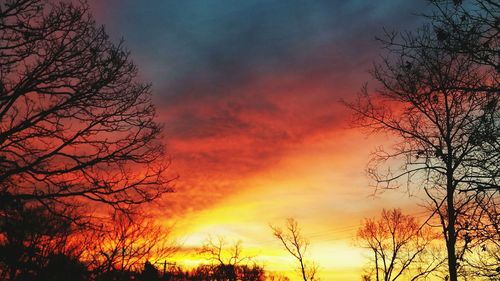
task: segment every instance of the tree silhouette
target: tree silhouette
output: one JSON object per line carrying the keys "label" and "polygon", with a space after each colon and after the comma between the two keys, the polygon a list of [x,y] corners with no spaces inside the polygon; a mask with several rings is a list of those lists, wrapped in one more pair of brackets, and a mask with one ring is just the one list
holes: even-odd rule
{"label": "tree silhouette", "polygon": [[155,122],[155,110],[151,102],[151,86],[136,81],[137,71],[122,43],[112,44],[106,32],[94,22],[86,5],[65,2],[51,3],[41,0],[10,0],[0,3],[0,180],[0,201],[17,199],[38,201],[50,206],[47,202],[69,205],[81,204],[90,201],[108,204],[119,210],[126,210],[131,205],[150,201],[171,190],[168,185],[170,179],[164,175],[169,162],[164,160],[164,149],[159,140],[161,126]]}
{"label": "tree silhouette", "polygon": [[208,257],[206,258],[216,265],[213,268],[213,275],[216,280],[221,280],[236,281],[238,276],[237,268],[243,261],[250,259],[241,255],[242,250],[240,241],[236,243],[231,247],[227,248],[227,242],[221,237],[213,238],[215,237],[208,237],[199,252],[199,253]]}
{"label": "tree silhouette", "polygon": [[[54,265],[60,262],[66,262],[68,266],[65,270],[79,272],[82,267],[77,260],[82,249],[69,240],[70,236],[81,232],[80,228],[73,224],[72,220],[50,213],[45,206],[33,205],[28,205],[18,202],[12,202],[8,206],[4,206],[0,216],[0,280],[44,279],[47,272],[51,272],[55,269]],[[82,275],[75,274],[75,279]]]}
{"label": "tree silhouette", "polygon": [[373,258],[370,266],[374,272],[375,280],[393,281],[402,279],[407,280],[414,280],[425,279],[439,268],[443,263],[444,259],[437,254],[437,251],[432,252],[431,247],[438,237],[429,227],[421,227],[415,218],[411,216],[403,214],[400,209],[387,210],[384,209],[379,220],[370,219],[366,219],[358,231],[357,237],[361,246],[371,250],[373,255]]}
{"label": "tree silhouette", "polygon": [[500,218],[498,210],[499,203],[498,202],[499,198],[493,194],[482,193],[480,196],[476,196],[474,202],[465,209],[465,214],[458,221],[457,228],[461,230],[461,240],[464,241],[464,245],[458,254],[458,258],[462,265],[460,269],[460,274],[473,278],[490,278],[491,280],[498,279],[500,275]]}
{"label": "tree silhouette", "polygon": [[292,218],[287,219],[285,229],[275,226],[271,226],[273,233],[274,237],[278,239],[282,244],[288,253],[290,253],[299,263],[299,270],[302,277],[304,281],[309,281],[318,280],[317,276],[316,276],[318,268],[316,264],[307,262],[305,257],[309,244],[309,242],[302,234],[297,221]]}
{"label": "tree silhouette", "polygon": [[465,212],[480,194],[497,197],[499,192],[498,183],[500,156],[500,96],[491,89],[498,89],[498,76],[496,70],[479,65],[471,56],[462,52],[452,52],[440,40],[438,32],[426,25],[414,33],[406,33],[398,37],[394,34],[390,34],[385,46],[390,53],[378,64],[374,67],[373,74],[379,85],[375,93],[370,93],[366,86],[356,101],[347,104],[356,114],[355,123],[376,132],[385,132],[397,137],[400,141],[391,152],[380,149],[375,152],[367,170],[377,184],[377,188],[395,188],[404,185],[418,188],[426,194],[432,212],[438,216],[447,248],[449,277],[451,281],[457,281],[457,255],[466,243],[460,239],[464,230],[456,226],[464,218]]}
{"label": "tree silhouette", "polygon": [[171,229],[163,226],[150,219],[139,216],[126,216],[119,213],[115,213],[107,224],[103,225],[102,229],[97,231],[93,230],[93,241],[88,242],[86,254],[89,266],[93,271],[102,273],[116,271],[136,271],[141,269],[145,262],[154,262],[164,260],[172,255],[178,249],[171,237]]}
{"label": "tree silhouette", "polygon": [[[428,0],[433,8],[429,13],[422,14],[420,15],[429,21],[429,27],[435,34],[435,39],[441,44],[437,45],[426,40],[417,40],[404,41],[396,40],[394,33],[386,38],[380,38],[378,39],[388,44],[406,48],[434,49],[438,49],[443,52],[453,53],[463,55],[468,57],[475,63],[487,68],[491,71],[500,72],[499,41],[499,20],[500,6],[495,0],[471,0],[467,1],[457,0]],[[492,93],[498,93],[498,76],[491,85],[490,83],[491,88],[481,88],[477,90],[486,90]]]}
{"label": "tree silhouette", "polygon": [[270,273],[267,280],[272,281],[290,281],[290,279],[284,275],[280,274]]}
{"label": "tree silhouette", "polygon": [[500,43],[499,38],[499,22],[500,6],[497,1],[491,0],[475,0],[469,1],[453,0],[431,0],[430,2],[434,7],[433,12],[425,15],[424,16],[431,20],[432,25],[436,32],[443,48],[451,52],[457,52],[469,56],[477,63],[494,69],[500,73],[500,58],[498,55]]}
{"label": "tree silhouette", "polygon": [[244,281],[264,281],[265,279],[265,272],[264,268],[254,263],[250,266],[245,264],[246,265],[243,265],[239,266],[239,270],[240,274],[239,280]]}
{"label": "tree silhouette", "polygon": [[39,277],[34,280],[41,281],[65,281],[69,280],[76,281],[84,281],[89,280],[89,274],[86,265],[77,259],[63,254],[55,254],[49,256],[47,265],[42,269]]}
{"label": "tree silhouette", "polygon": [[[97,232],[95,228],[87,229],[86,235],[73,231],[89,225],[91,214],[88,210],[103,205],[111,206],[114,210],[131,215],[135,206],[155,199],[167,192],[171,191],[166,171],[168,165],[160,139],[161,127],[155,120],[155,110],[151,102],[151,86],[137,81],[137,71],[122,43],[113,44],[104,30],[94,22],[85,1],[79,3],[38,0],[8,0],[0,2],[0,211],[2,222],[0,226],[2,273],[10,280],[40,277],[40,273],[52,272],[57,264],[67,264],[62,270],[78,269],[80,259],[92,262],[95,252],[83,248],[86,243],[73,245],[92,237],[97,241],[110,232]],[[159,248],[160,241],[152,239],[156,245],[138,247],[140,239],[163,238],[155,228],[141,220],[134,232],[133,243],[128,231],[118,232],[126,236],[121,245],[130,246],[135,252],[126,252],[128,257],[140,259]]]}
{"label": "tree silhouette", "polygon": [[245,256],[241,253],[243,252],[241,242],[237,242],[230,246],[223,237],[215,237],[209,236],[199,251],[199,254],[204,255],[211,263],[211,265],[202,265],[195,270],[195,280],[207,278],[207,280],[228,281],[234,281],[238,280],[245,281],[263,281],[265,277],[265,272],[263,268],[254,263],[249,265],[253,258]]}
{"label": "tree silhouette", "polygon": [[158,270],[148,261],[146,261],[144,265],[144,267],[140,275],[139,276],[139,280],[142,281],[159,281],[160,279],[160,275]]}

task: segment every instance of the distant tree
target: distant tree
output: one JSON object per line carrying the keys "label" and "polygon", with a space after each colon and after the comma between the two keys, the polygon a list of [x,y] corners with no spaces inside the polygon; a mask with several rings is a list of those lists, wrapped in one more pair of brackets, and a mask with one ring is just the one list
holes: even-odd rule
{"label": "distant tree", "polygon": [[289,254],[290,254],[298,261],[300,274],[304,281],[308,281],[319,280],[316,275],[317,275],[318,266],[316,264],[308,262],[305,257],[309,244],[309,242],[302,234],[297,221],[292,218],[286,220],[286,225],[284,229],[276,226],[271,226],[273,233],[274,237],[278,239]]}
{"label": "distant tree", "polygon": [[181,266],[174,264],[170,264],[170,266],[166,267],[167,264],[165,262],[163,263],[164,269],[164,273],[162,276],[162,280],[181,281],[193,280],[190,276],[189,272],[188,270],[184,270]]}
{"label": "distant tree", "polygon": [[160,275],[158,269],[152,264],[148,261],[147,260],[144,264],[144,267],[140,275],[138,280],[141,281],[159,281],[160,279]]}
{"label": "distant tree", "polygon": [[244,281],[265,281],[265,272],[264,268],[254,263],[252,265],[248,265],[244,264],[245,265],[240,265],[238,270],[240,277],[239,275],[239,280]]}
{"label": "distant tree", "polygon": [[14,199],[41,202],[48,207],[62,205],[78,205],[90,201],[107,204],[118,210],[127,210],[129,206],[150,201],[171,190],[165,173],[168,163],[165,159],[163,146],[159,140],[161,127],[155,120],[155,110],[151,102],[150,85],[137,82],[137,71],[122,43],[113,44],[104,30],[94,22],[85,3],[68,1],[52,3],[44,0],[9,0],[0,2],[0,202]]}
{"label": "distant tree", "polygon": [[97,281],[130,281],[137,280],[138,278],[139,272],[135,271],[119,270],[112,270],[114,271],[101,272],[103,273],[96,274],[92,274],[92,277],[88,280]]}
{"label": "distant tree", "polygon": [[389,38],[383,42],[389,53],[374,68],[372,73],[379,85],[373,94],[365,87],[356,101],[347,104],[355,113],[355,123],[374,132],[385,132],[397,137],[398,141],[391,152],[379,148],[374,154],[368,166],[368,171],[375,181],[378,189],[396,188],[405,185],[410,189],[414,187],[426,195],[433,214],[437,215],[447,248],[448,260],[448,270],[450,281],[457,281],[458,275],[457,256],[467,242],[461,240],[464,230],[457,227],[459,221],[466,219],[465,212],[481,193],[498,198],[500,190],[498,181],[500,157],[500,105],[498,91],[498,74],[496,70],[477,63],[473,56],[465,52],[452,52],[440,37],[440,33],[426,24],[415,33],[389,34]]}
{"label": "distant tree", "polygon": [[103,225],[101,229],[92,231],[93,239],[87,246],[86,258],[91,269],[95,272],[106,272],[118,270],[125,271],[137,271],[141,269],[145,262],[156,262],[168,258],[178,249],[171,237],[171,229],[163,226],[150,219],[140,216],[126,216],[119,213],[115,213],[110,221]]}
{"label": "distant tree", "polygon": [[282,274],[274,273],[269,273],[268,278],[267,280],[272,281],[290,281],[290,279],[286,276]]}
{"label": "distant tree", "polygon": [[263,281],[265,277],[265,272],[263,268],[252,262],[252,257],[242,255],[242,247],[240,242],[230,245],[221,237],[215,237],[209,236],[199,251],[200,254],[205,256],[211,263],[211,266],[202,266],[198,272],[198,274],[207,274],[211,280],[224,281],[234,281],[238,280],[243,281]]}
{"label": "distant tree", "polygon": [[201,254],[206,256],[208,260],[212,262],[215,266],[212,268],[213,274],[216,280],[220,280],[237,281],[237,274],[236,270],[238,265],[249,258],[241,256],[242,247],[241,249],[241,242],[238,242],[231,247],[227,248],[227,242],[221,237],[213,238],[215,237],[209,237],[205,242],[199,252]]}
{"label": "distant tree", "polygon": [[214,270],[213,272],[214,267],[213,265],[203,264],[202,264],[194,268],[190,273],[190,280],[203,281],[210,281],[214,280],[213,275],[214,277]]}
{"label": "distant tree", "polygon": [[170,276],[170,280],[175,280],[210,281],[229,281],[233,280],[244,281],[266,281],[266,272],[264,268],[254,263],[250,265],[245,264],[237,265],[223,265],[213,263],[215,264],[202,264],[192,270],[188,276],[189,277],[183,277],[178,274],[174,276]]}
{"label": "distant tree", "polygon": [[[370,264],[373,274],[370,274],[378,281],[412,280],[426,279],[440,267],[445,260],[437,254],[438,250],[433,252],[431,248],[438,237],[429,227],[422,226],[417,222],[416,218],[409,215],[404,215],[399,209],[387,210],[383,209],[380,220],[366,219],[358,231],[357,235],[358,243],[363,247],[372,251],[373,257]],[[370,279],[369,274],[366,278]]]}

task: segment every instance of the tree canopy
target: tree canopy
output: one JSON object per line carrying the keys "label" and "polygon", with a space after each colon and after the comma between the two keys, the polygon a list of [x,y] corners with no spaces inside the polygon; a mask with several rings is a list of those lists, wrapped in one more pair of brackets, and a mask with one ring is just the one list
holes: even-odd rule
{"label": "tree canopy", "polygon": [[160,138],[161,126],[155,120],[155,110],[151,100],[151,86],[138,81],[136,67],[122,43],[113,44],[102,26],[97,25],[91,16],[87,5],[62,2],[55,3],[37,0],[11,0],[0,3],[0,200],[33,200],[48,206],[49,201],[61,204],[73,204],[91,201],[109,204],[115,208],[125,210],[131,205],[150,201],[171,190],[165,171],[168,165]]}

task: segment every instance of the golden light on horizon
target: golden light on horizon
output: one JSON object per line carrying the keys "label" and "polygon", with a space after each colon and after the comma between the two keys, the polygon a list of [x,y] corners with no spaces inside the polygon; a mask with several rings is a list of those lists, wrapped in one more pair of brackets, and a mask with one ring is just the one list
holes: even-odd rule
{"label": "golden light on horizon", "polygon": [[[296,279],[294,261],[273,236],[269,225],[281,225],[289,216],[297,219],[305,237],[310,241],[309,254],[310,259],[318,264],[321,269],[320,273],[324,280],[351,280],[359,278],[359,273],[366,261],[366,251],[355,244],[354,237],[363,217],[374,217],[382,207],[392,206],[406,208],[411,205],[411,201],[405,193],[397,192],[389,193],[383,198],[372,198],[373,190],[368,187],[367,180],[362,171],[351,169],[357,165],[364,165],[365,156],[355,157],[352,150],[367,156],[371,148],[359,140],[360,133],[355,130],[342,130],[318,137],[299,146],[282,156],[279,162],[265,170],[233,181],[235,191],[227,195],[209,207],[198,211],[194,211],[176,219],[176,232],[184,249],[173,259],[187,266],[194,267],[199,264],[211,263],[207,259],[199,256],[196,251],[211,237],[224,237],[228,246],[239,241],[242,243],[243,254],[254,257],[254,261],[272,271],[287,272],[292,281]],[[373,143],[373,139],[360,138],[368,142]],[[385,137],[378,140],[385,141]]]}
{"label": "golden light on horizon", "polygon": [[[97,280],[158,281],[163,280],[340,281],[384,279],[441,280],[498,276],[499,226],[500,101],[498,97],[498,67],[497,44],[499,6],[490,0],[458,1],[328,1],[196,0],[188,1],[10,0],[0,4],[0,234],[0,278],[10,281],[27,280]],[[400,31],[386,32],[386,23]]]}

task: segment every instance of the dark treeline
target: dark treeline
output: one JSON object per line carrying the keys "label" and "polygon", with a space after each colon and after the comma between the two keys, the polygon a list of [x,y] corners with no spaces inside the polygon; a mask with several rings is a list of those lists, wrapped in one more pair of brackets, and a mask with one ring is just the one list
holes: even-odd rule
{"label": "dark treeline", "polygon": [[[287,277],[268,272],[251,258],[242,254],[241,242],[229,246],[222,237],[209,237],[198,251],[199,258],[206,260],[206,263],[190,269],[167,262],[179,248],[170,237],[170,229],[144,218],[144,214],[126,214],[116,213],[112,214],[98,225],[77,224],[72,216],[63,217],[61,212],[53,214],[52,209],[35,203],[28,204],[15,200],[3,206],[0,218],[0,280],[19,281],[56,281],[70,280],[81,281],[176,280],[253,281],[274,280],[287,281]],[[68,214],[69,210],[63,212]]]}
{"label": "dark treeline", "polygon": [[62,281],[66,280],[85,281],[89,280],[100,281],[129,281],[133,280],[144,281],[161,281],[165,280],[180,281],[251,281],[278,280],[285,281],[289,278],[266,273],[265,269],[257,265],[229,265],[225,266],[221,265],[209,265],[205,264],[189,270],[176,266],[156,266],[147,261],[143,264],[143,268],[139,268],[135,270],[112,269],[108,271],[104,271],[93,270],[85,263],[73,257],[62,254],[49,254],[48,256],[42,257],[31,257],[22,264],[18,262],[14,279],[9,279],[4,276],[2,280]]}
{"label": "dark treeline", "polygon": [[[164,280],[181,281],[220,281],[224,280],[231,281],[260,281],[267,280],[264,268],[257,265],[247,266],[249,265],[200,265],[194,269],[188,270],[173,266],[161,270],[150,263],[146,262],[142,271],[140,272],[129,272],[124,275],[124,279],[118,279],[121,280],[133,280],[156,281]],[[288,279],[280,279],[284,281]]]}
{"label": "dark treeline", "polygon": [[[144,223],[137,225],[137,221],[121,216],[114,216],[110,222],[113,228],[89,229],[76,225],[71,220],[51,213],[43,206],[30,206],[19,204],[5,207],[1,219],[2,238],[0,242],[0,280],[36,281],[49,280],[101,281],[138,280],[239,280],[256,281],[276,278],[269,275],[262,266],[256,264],[246,257],[235,259],[231,256],[226,263],[220,255],[218,263],[203,264],[193,269],[184,269],[166,262],[166,260],[177,248],[168,243],[168,229],[163,229],[154,224]],[[207,256],[207,263],[212,261],[211,256]],[[227,249],[218,248],[221,252]],[[241,249],[238,245],[238,255]],[[200,250],[200,256],[205,254]]]}

